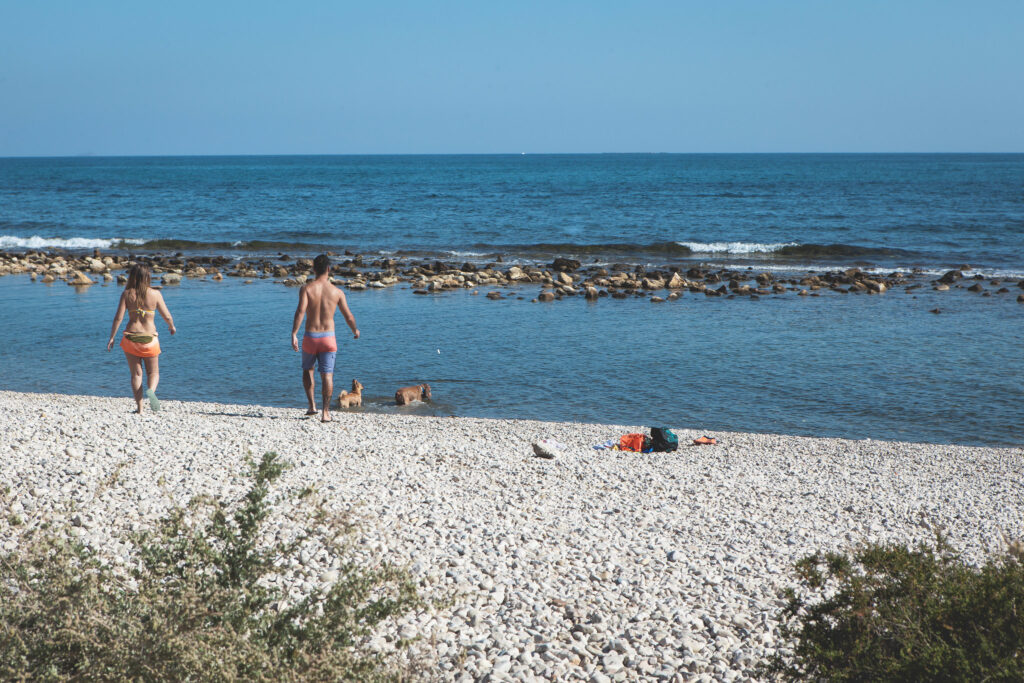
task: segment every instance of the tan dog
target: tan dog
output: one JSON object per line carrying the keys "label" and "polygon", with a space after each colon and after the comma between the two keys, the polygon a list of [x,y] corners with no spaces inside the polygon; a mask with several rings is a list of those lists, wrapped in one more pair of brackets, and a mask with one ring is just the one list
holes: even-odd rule
{"label": "tan dog", "polygon": [[423,384],[401,388],[396,391],[395,398],[396,404],[400,406],[408,404],[415,400],[429,400],[431,397],[431,390],[429,384]]}
{"label": "tan dog", "polygon": [[353,379],[351,392],[342,391],[339,396],[338,402],[340,407],[347,408],[354,406],[362,406],[362,401],[361,394],[363,386],[358,380]]}

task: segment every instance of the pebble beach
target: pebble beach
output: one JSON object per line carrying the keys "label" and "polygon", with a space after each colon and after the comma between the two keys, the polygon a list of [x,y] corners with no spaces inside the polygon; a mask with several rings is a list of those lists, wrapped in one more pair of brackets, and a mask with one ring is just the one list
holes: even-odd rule
{"label": "pebble beach", "polygon": [[[429,680],[750,680],[756,664],[779,647],[777,618],[795,561],[817,550],[850,548],[866,541],[925,542],[941,529],[969,560],[978,561],[1024,534],[1024,448],[985,448],[716,432],[716,446],[688,446],[702,433],[677,426],[681,447],[676,453],[642,454],[593,450],[593,445],[647,427],[334,412],[333,424],[306,418],[299,409],[166,401],[159,413],[132,414],[129,399],[0,392],[3,514],[0,539],[4,552],[16,550],[21,533],[47,520],[67,519],[75,535],[119,565],[132,561],[124,536],[198,495],[240,496],[246,488],[246,458],[274,450],[291,464],[281,483],[290,490],[313,487],[329,507],[354,519],[353,552],[370,561],[385,558],[409,569],[425,597],[441,599],[442,605],[403,617],[396,633],[416,640],[406,654]],[[330,583],[335,559],[309,552],[288,572],[295,595]],[[299,523],[294,507],[277,505],[270,523],[287,536]],[[552,459],[535,458],[531,444],[547,438],[566,446]],[[394,632],[376,637],[369,645],[384,652],[394,647]]]}

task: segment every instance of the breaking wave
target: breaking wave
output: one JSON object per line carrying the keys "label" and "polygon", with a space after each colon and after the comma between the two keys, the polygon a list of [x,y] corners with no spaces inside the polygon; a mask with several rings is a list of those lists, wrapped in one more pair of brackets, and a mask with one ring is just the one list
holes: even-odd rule
{"label": "breaking wave", "polygon": [[105,239],[77,237],[66,238],[33,236],[29,237],[19,237],[11,235],[0,235],[0,249],[44,249],[48,248],[81,249],[99,248],[104,249],[125,245],[143,245],[143,240],[116,238]]}

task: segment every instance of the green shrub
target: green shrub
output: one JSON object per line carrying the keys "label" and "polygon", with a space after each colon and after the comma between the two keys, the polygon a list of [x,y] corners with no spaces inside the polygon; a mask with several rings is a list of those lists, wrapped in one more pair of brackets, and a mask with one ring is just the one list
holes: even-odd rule
{"label": "green shrub", "polygon": [[896,545],[870,544],[849,556],[835,553],[815,554],[797,563],[801,595],[790,589],[782,634],[792,645],[792,652],[775,656],[761,672],[787,680],[873,681],[1024,681],[1024,555],[1019,544],[1012,544],[1008,552],[979,568],[966,565],[940,536],[932,547],[922,543],[915,550]]}
{"label": "green shrub", "polygon": [[[284,469],[275,454],[267,453],[253,469],[251,487],[243,500],[230,507],[219,501],[196,501],[189,510],[175,509],[153,531],[133,537],[138,549],[138,567],[118,574],[97,555],[59,530],[45,530],[24,538],[18,550],[0,558],[0,680],[212,680],[221,681],[376,680],[394,677],[385,660],[360,648],[360,642],[381,623],[422,604],[408,575],[387,564],[367,570],[352,562],[343,562],[332,588],[289,603],[283,590],[266,581],[310,542],[338,553],[347,527],[318,510],[295,541],[262,543],[263,524],[269,513],[268,490]],[[189,522],[204,506],[213,509],[200,523]]]}

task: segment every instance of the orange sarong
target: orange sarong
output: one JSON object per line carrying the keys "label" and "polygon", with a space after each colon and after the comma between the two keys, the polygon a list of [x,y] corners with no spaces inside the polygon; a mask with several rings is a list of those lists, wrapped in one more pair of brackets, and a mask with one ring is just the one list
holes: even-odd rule
{"label": "orange sarong", "polygon": [[159,342],[156,334],[152,334],[152,340],[147,343],[140,343],[129,339],[129,334],[125,333],[121,338],[120,346],[125,352],[134,356],[144,358],[155,357],[160,354]]}

